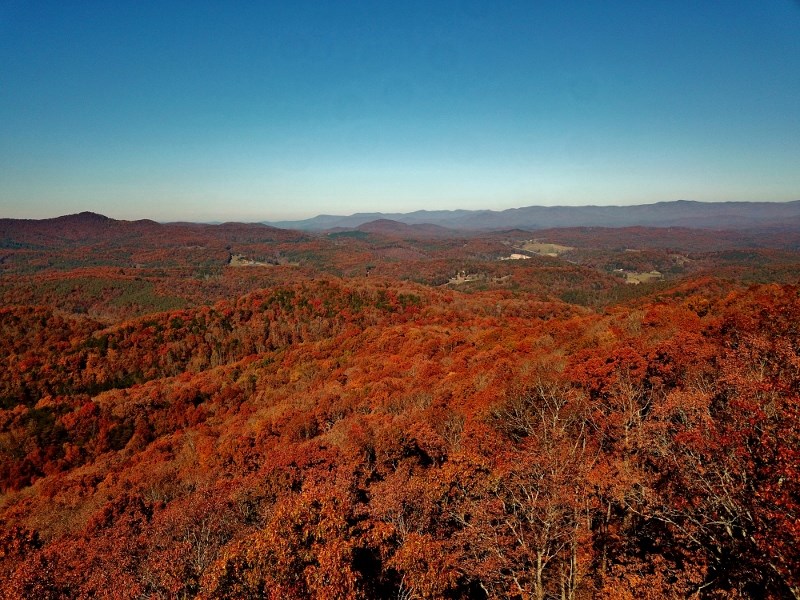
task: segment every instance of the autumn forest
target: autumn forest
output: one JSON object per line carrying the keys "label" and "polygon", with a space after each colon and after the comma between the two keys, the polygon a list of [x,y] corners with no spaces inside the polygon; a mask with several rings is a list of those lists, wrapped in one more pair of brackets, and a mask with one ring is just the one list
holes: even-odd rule
{"label": "autumn forest", "polygon": [[722,231],[681,228],[578,228],[470,232],[384,220],[315,234],[235,222],[213,225],[114,220],[90,212],[43,221],[0,219],[0,597],[10,599],[102,598],[433,599],[800,599],[800,233],[796,227]]}

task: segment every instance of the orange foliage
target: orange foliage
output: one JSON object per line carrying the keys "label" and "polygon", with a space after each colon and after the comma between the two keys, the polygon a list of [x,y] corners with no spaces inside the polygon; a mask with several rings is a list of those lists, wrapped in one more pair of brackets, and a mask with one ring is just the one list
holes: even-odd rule
{"label": "orange foliage", "polygon": [[[140,223],[139,269],[157,295],[172,289],[186,304],[149,312],[154,295],[122,307],[118,300],[137,288],[135,268],[121,264],[124,243],[101,236],[91,239],[99,265],[63,272],[43,268],[28,283],[12,268],[0,315],[4,368],[0,373],[0,596],[10,598],[531,598],[782,598],[800,595],[800,292],[795,285],[766,284],[749,287],[707,276],[668,283],[601,309],[619,283],[588,263],[568,266],[543,257],[519,266],[497,263],[493,254],[508,249],[497,236],[408,240],[375,233],[355,238],[315,237],[244,226],[169,226]],[[202,262],[227,253],[225,243],[245,246],[275,267],[197,277]],[[467,292],[406,281],[445,284],[454,265],[478,267],[487,276]],[[313,267],[276,264],[293,252],[317,261]],[[669,258],[658,246],[633,259],[644,265]],[[558,300],[567,290],[584,293],[587,307]],[[608,238],[600,254],[575,255],[600,264],[612,250]],[[116,282],[91,292],[80,287],[101,279]],[[31,226],[30,239],[46,239],[47,231]],[[68,304],[88,302],[89,311],[68,310]],[[80,252],[66,249],[62,259],[78,260]],[[572,230],[576,245],[589,234]]]}

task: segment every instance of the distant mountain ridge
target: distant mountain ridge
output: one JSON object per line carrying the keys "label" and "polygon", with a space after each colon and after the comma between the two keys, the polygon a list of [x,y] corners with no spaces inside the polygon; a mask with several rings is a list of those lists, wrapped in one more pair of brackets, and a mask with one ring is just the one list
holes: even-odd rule
{"label": "distant mountain ridge", "polygon": [[500,211],[484,210],[455,210],[433,211],[424,210],[407,213],[358,213],[348,216],[320,215],[306,220],[270,222],[265,223],[278,228],[317,231],[339,228],[353,229],[375,221],[390,220],[409,225],[434,225],[451,229],[482,230],[514,228],[532,230],[563,227],[684,227],[704,229],[747,229],[759,227],[793,228],[800,227],[800,200],[788,202],[706,202],[680,200],[628,206],[531,206]]}

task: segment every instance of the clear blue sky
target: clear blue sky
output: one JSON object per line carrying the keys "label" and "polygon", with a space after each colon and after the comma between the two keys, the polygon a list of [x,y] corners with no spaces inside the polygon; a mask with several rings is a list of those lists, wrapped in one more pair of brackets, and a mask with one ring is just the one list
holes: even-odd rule
{"label": "clear blue sky", "polygon": [[263,220],[370,211],[463,208],[505,208],[536,204],[631,204],[675,200],[800,200],[800,4],[789,0],[664,1],[396,2],[200,2],[47,2],[0,0],[0,217],[45,217],[90,210],[118,218]]}

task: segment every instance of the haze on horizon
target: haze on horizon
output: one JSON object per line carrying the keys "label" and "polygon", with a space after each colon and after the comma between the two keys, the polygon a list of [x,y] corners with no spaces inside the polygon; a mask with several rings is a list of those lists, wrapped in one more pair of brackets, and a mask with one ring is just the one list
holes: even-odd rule
{"label": "haze on horizon", "polygon": [[122,219],[253,221],[303,218],[322,213],[407,212],[422,209],[501,209],[530,205],[639,204],[680,199],[785,201],[800,199],[800,4],[787,0],[717,3],[561,2],[464,2],[435,3],[253,3],[171,2],[113,3],[11,2],[0,5],[0,217],[43,218],[89,210]]}

